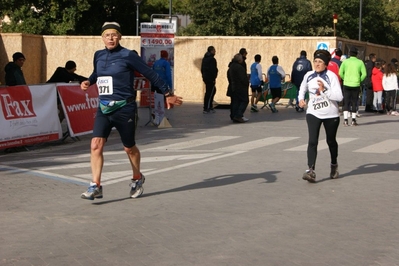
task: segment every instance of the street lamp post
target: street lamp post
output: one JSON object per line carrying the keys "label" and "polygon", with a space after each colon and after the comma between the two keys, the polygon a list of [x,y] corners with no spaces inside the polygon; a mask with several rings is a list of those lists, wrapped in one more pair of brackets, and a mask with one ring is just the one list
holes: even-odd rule
{"label": "street lamp post", "polygon": [[335,12],[333,15],[333,19],[334,31],[334,38],[336,35],[336,24],[338,20],[338,16]]}
{"label": "street lamp post", "polygon": [[136,36],[140,35],[139,34],[139,7],[140,3],[144,0],[134,0],[134,1],[136,4]]}
{"label": "street lamp post", "polygon": [[362,25],[362,2],[364,1],[360,0],[359,15],[359,35],[358,40],[361,41],[361,37]]}
{"label": "street lamp post", "polygon": [[169,3],[169,23],[172,23],[172,0],[170,0]]}

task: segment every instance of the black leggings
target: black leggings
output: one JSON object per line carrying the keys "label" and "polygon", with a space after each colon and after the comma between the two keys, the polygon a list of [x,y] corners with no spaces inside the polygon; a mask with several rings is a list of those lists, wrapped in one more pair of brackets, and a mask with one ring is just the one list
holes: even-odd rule
{"label": "black leggings", "polygon": [[396,106],[396,99],[395,95],[397,92],[396,90],[393,90],[389,91],[385,91],[385,107],[387,111],[394,111]]}
{"label": "black leggings", "polygon": [[323,123],[326,134],[326,141],[328,145],[330,153],[331,159],[331,164],[337,164],[338,150],[338,144],[336,140],[336,136],[340,120],[340,117],[324,119],[320,119],[311,114],[307,114],[306,119],[308,127],[309,138],[307,151],[308,163],[309,168],[315,169],[315,165],[317,156],[317,149],[318,143],[321,124]]}

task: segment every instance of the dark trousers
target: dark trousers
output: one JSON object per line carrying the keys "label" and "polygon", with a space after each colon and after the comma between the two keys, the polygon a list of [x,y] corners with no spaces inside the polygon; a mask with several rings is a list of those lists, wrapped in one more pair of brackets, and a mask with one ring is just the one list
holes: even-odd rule
{"label": "dark trousers", "polygon": [[396,104],[395,100],[395,95],[397,91],[396,90],[392,90],[390,91],[385,91],[385,107],[386,111],[394,111],[395,109]]}
{"label": "dark trousers", "polygon": [[208,83],[205,83],[206,87],[205,95],[204,96],[204,105],[203,107],[204,111],[208,111],[211,109],[213,109],[213,103],[214,97],[216,93],[216,89],[215,84],[214,82],[210,83],[206,82]]}
{"label": "dark trousers", "polygon": [[352,87],[344,86],[344,100],[343,111],[349,111],[355,113],[357,112],[357,110],[359,98],[360,87]]}
{"label": "dark trousers", "polygon": [[318,143],[321,124],[323,124],[325,130],[326,136],[326,141],[328,145],[330,153],[331,159],[331,164],[337,164],[338,150],[338,144],[336,140],[336,136],[340,120],[340,117],[325,119],[320,119],[310,114],[306,114],[306,119],[308,127],[308,133],[309,135],[307,152],[308,164],[309,168],[315,169],[315,165],[317,156],[317,149]]}
{"label": "dark trousers", "polygon": [[231,118],[240,118],[244,116],[244,113],[248,105],[249,101],[248,90],[244,90],[246,91],[234,91],[232,92],[231,101]]}
{"label": "dark trousers", "polygon": [[373,92],[372,87],[368,88],[367,87],[366,94],[366,102],[365,111],[368,112],[373,112],[373,99],[374,95]]}

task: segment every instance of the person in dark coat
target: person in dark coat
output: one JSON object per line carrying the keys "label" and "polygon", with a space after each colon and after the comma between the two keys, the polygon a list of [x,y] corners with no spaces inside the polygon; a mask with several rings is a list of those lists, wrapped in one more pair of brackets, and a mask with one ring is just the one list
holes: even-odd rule
{"label": "person in dark coat", "polygon": [[231,115],[234,122],[241,123],[248,122],[246,121],[250,120],[244,117],[244,113],[248,105],[249,101],[248,89],[249,83],[248,77],[244,67],[242,66],[243,58],[241,54],[236,54],[233,59],[230,65],[229,64],[228,77],[229,83],[231,87]]}
{"label": "person in dark coat", "polygon": [[369,59],[366,63],[365,65],[366,67],[367,75],[363,83],[366,87],[366,101],[365,112],[373,112],[373,96],[374,98],[371,80],[372,73],[373,67],[374,69],[375,62],[377,58],[376,54],[372,53],[370,54],[369,55]]}
{"label": "person in dark coat", "polygon": [[213,46],[209,46],[206,52],[202,61],[201,68],[202,77],[204,84],[205,82],[206,89],[204,97],[204,101],[203,112],[204,114],[213,113],[215,112],[213,106],[213,100],[216,93],[216,89],[215,84],[218,72],[217,63],[216,59],[214,58],[216,51]]}
{"label": "person in dark coat", "polygon": [[312,70],[312,66],[311,62],[307,58],[307,52],[303,50],[300,53],[300,57],[296,59],[292,67],[291,78],[291,82],[296,86],[297,90],[296,105],[295,107],[298,112],[303,112],[304,110],[305,109],[299,107],[298,104],[299,103],[298,98],[299,89],[302,82],[303,78],[307,72]]}
{"label": "person in dark coat", "polygon": [[[69,83],[73,82],[80,83],[88,78],[75,74],[76,68],[76,63],[73,61],[67,61],[64,68],[62,67],[58,67],[51,77],[46,83],[56,83],[58,82]],[[65,119],[65,115],[57,92],[57,104],[59,120],[61,122]]]}
{"label": "person in dark coat", "polygon": [[76,70],[76,63],[73,61],[67,61],[64,68],[62,67],[58,67],[51,77],[47,82],[48,83],[64,82],[65,83],[75,82],[80,83],[85,80],[87,80],[87,78],[76,74],[75,72]]}
{"label": "person in dark coat", "polygon": [[5,82],[7,86],[26,85],[26,82],[21,68],[26,60],[24,55],[20,52],[17,52],[13,54],[13,62],[9,62],[5,67]]}

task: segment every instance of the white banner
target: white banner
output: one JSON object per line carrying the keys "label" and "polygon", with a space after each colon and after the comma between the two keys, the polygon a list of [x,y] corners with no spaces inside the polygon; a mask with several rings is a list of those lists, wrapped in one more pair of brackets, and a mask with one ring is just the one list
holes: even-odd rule
{"label": "white banner", "polygon": [[154,110],[153,108],[154,116],[153,123],[156,125],[160,125],[160,124],[165,116],[165,96],[156,92],[154,92]]}
{"label": "white banner", "polygon": [[43,85],[21,86],[16,86],[0,88],[0,103],[1,107],[0,114],[0,149],[21,146],[30,145],[43,142],[57,140],[62,137],[62,130],[58,115],[56,89],[55,84],[41,84]]}

